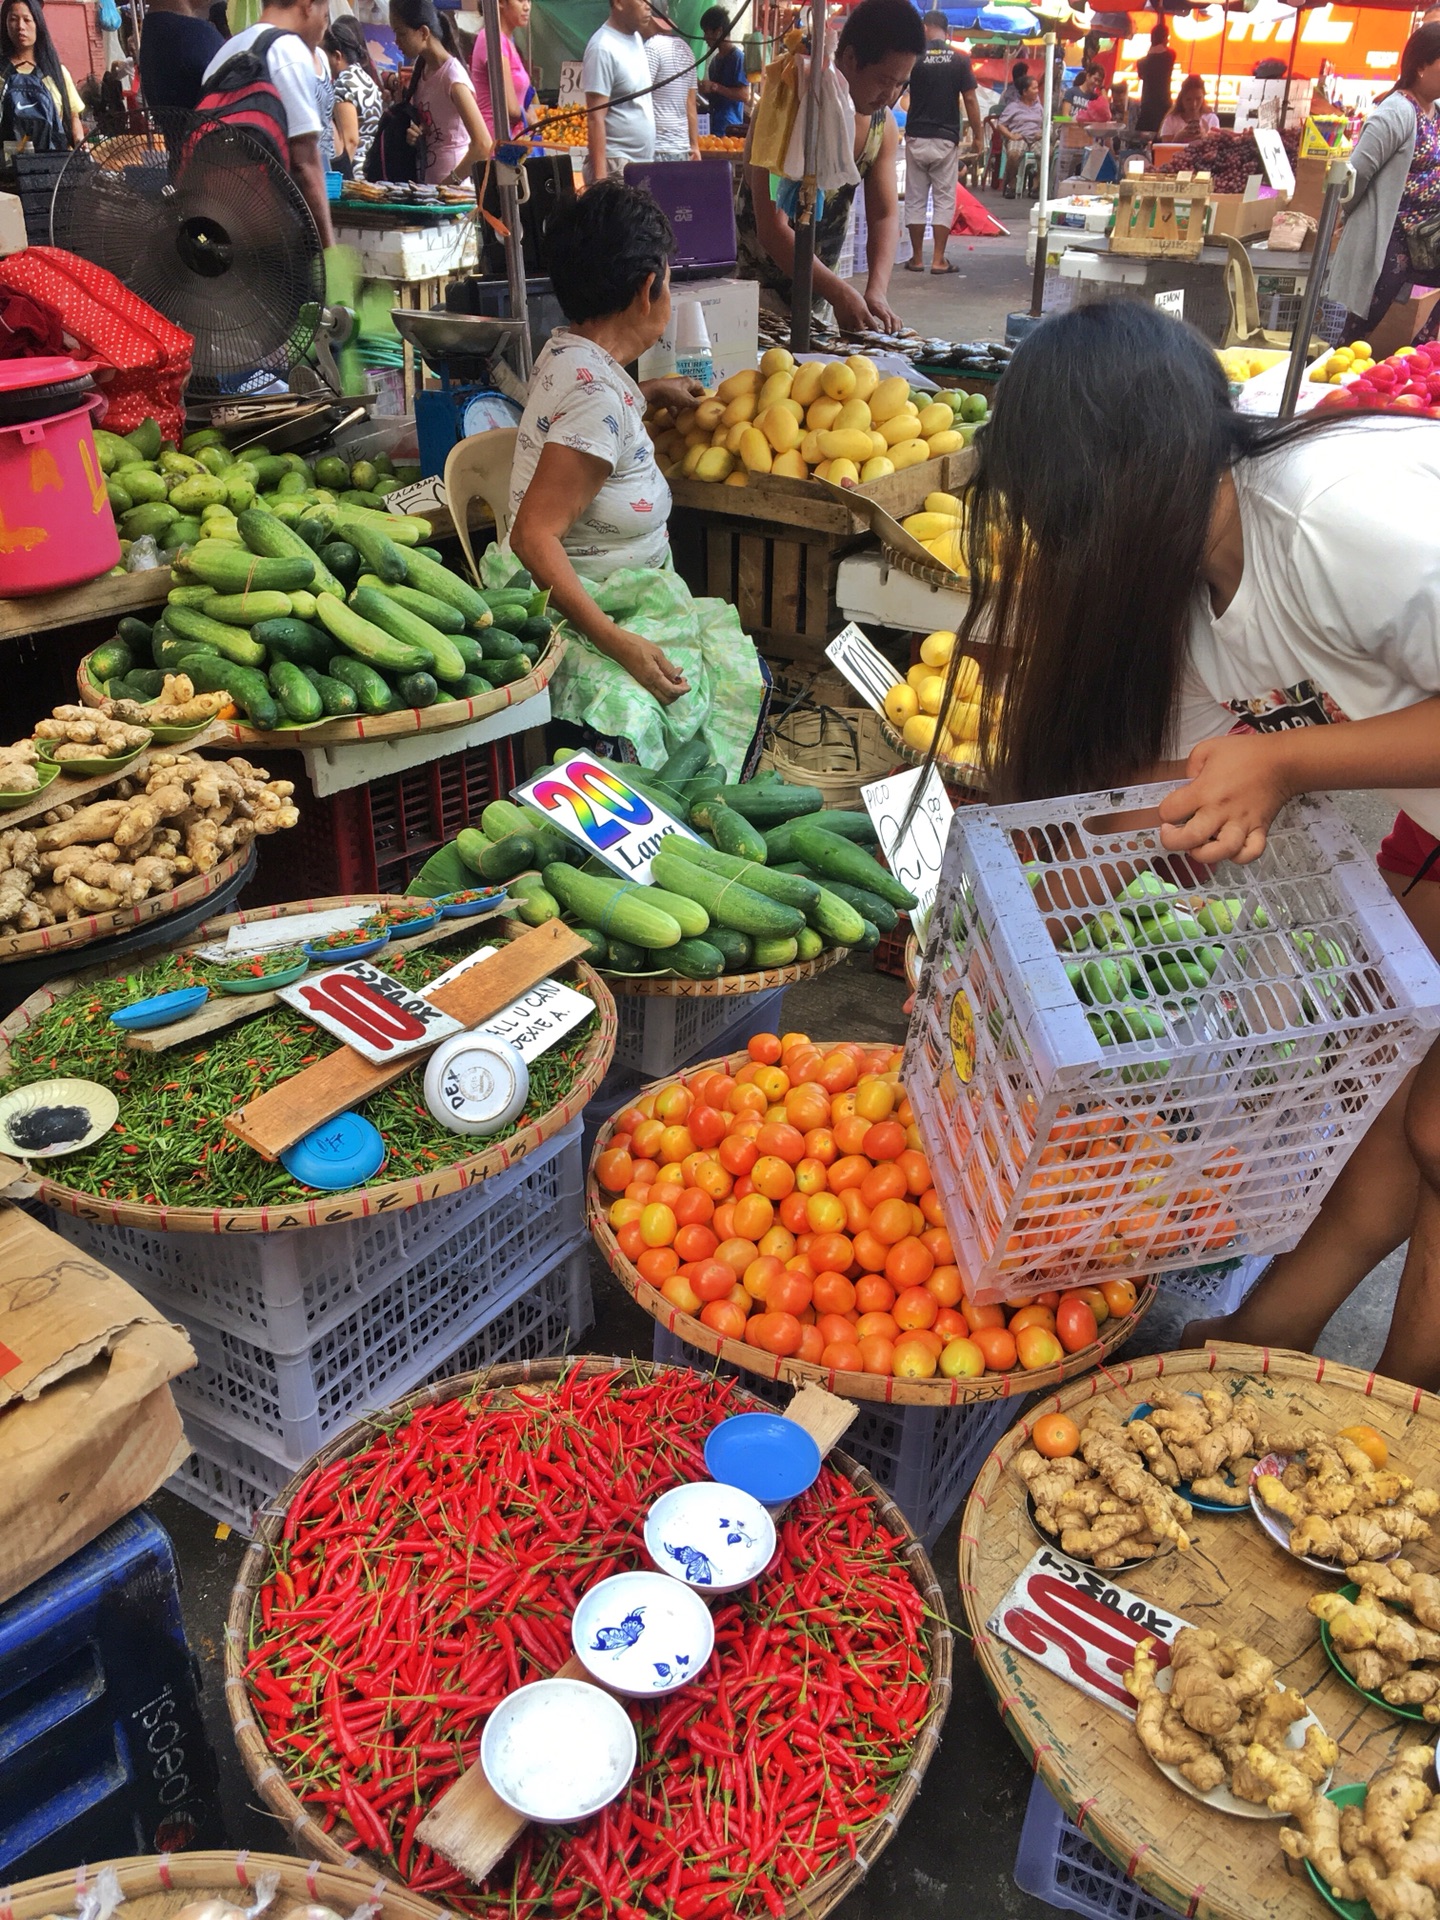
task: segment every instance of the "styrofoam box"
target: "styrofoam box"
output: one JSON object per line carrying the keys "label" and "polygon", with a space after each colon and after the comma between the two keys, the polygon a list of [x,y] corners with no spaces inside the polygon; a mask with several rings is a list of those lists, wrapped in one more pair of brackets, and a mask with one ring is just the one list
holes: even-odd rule
{"label": "styrofoam box", "polygon": [[[895,1501],[927,1549],[932,1546],[971,1487],[983,1463],[1001,1435],[1018,1420],[1028,1397],[1023,1394],[954,1408],[888,1405],[880,1402],[859,1402],[857,1416],[837,1445],[865,1468]],[[749,1391],[783,1409],[796,1389],[788,1382],[772,1380],[722,1362],[690,1346],[656,1323],[652,1355],[657,1362],[732,1375]]]}
{"label": "styrofoam box", "polygon": [[[446,1350],[438,1361],[432,1356],[420,1379],[387,1383],[384,1396],[390,1404],[420,1384],[486,1368],[575,1351],[594,1319],[589,1272],[589,1238],[572,1245],[549,1267]],[[265,1445],[265,1436],[214,1425],[203,1416],[186,1411],[185,1430],[193,1452],[167,1484],[171,1490],[215,1518],[248,1535],[257,1511],[292,1479],[298,1465]],[[354,1411],[379,1410],[376,1402]]]}
{"label": "styrofoam box", "polygon": [[336,226],[336,243],[353,248],[359,256],[361,271],[366,278],[407,281],[430,278],[475,266],[478,258],[474,220],[450,219],[419,227],[382,230]]}
{"label": "styrofoam box", "polygon": [[778,1028],[785,989],[781,987],[750,995],[616,995],[617,1033],[614,1062],[652,1079],[668,1075],[691,1063],[741,1049],[754,1034]]}
{"label": "styrofoam box", "polygon": [[1053,1907],[1085,1916],[1087,1920],[1180,1920],[1180,1916],[1151,1899],[1067,1818],[1058,1804],[1038,1777],[1031,1789],[1013,1876],[1021,1890]]}
{"label": "styrofoam box", "polygon": [[[1248,865],[1191,866],[1159,845],[1158,786],[1009,806],[958,809],[948,843],[903,1070],[968,1297],[987,1302],[1126,1275],[1177,1272],[1294,1243],[1358,1140],[1440,1026],[1440,973],[1350,826],[1323,796],[1297,798],[1274,821],[1263,855]],[[1122,894],[1136,874],[1147,871],[1181,890],[1171,909],[1236,917],[1216,933],[1146,918]],[[1140,1039],[1113,1009],[1085,1004],[1065,970],[1080,958],[1119,962],[1120,997],[1156,1029]],[[1204,985],[1156,975],[1161,962],[1182,969],[1187,952]],[[1098,953],[1088,943],[1100,914],[1108,945]]]}
{"label": "styrofoam box", "polygon": [[534,1268],[540,1259],[574,1235],[583,1206],[584,1173],[579,1116],[511,1167],[448,1196],[392,1212],[321,1227],[228,1236],[154,1231],[53,1213],[54,1230],[122,1275],[153,1303],[188,1325],[198,1324],[293,1355],[378,1301],[390,1301],[397,1275],[415,1271],[427,1255],[463,1234],[466,1264],[480,1268],[494,1290]]}

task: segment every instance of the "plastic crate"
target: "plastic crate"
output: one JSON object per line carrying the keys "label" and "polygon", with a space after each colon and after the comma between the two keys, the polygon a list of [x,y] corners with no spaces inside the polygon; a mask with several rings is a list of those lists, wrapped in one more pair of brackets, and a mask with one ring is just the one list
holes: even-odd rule
{"label": "plastic crate", "polygon": [[[838,1446],[866,1468],[893,1498],[928,1550],[971,1488],[982,1464],[1002,1434],[1019,1419],[1026,1395],[952,1408],[894,1406],[864,1401]],[[702,1354],[656,1323],[652,1352],[656,1362],[730,1374],[756,1395],[780,1407],[788,1405],[795,1388],[785,1381],[773,1381]]]}
{"label": "plastic crate", "polygon": [[618,1023],[614,1062],[651,1080],[670,1075],[690,1063],[741,1049],[752,1036],[778,1027],[786,988],[780,987],[749,995],[700,996],[616,995]]}
{"label": "plastic crate", "polygon": [[908,914],[901,913],[894,929],[888,933],[882,934],[871,956],[873,971],[901,979],[905,979],[905,950],[911,930]]}
{"label": "plastic crate", "polygon": [[[1273,825],[1264,855],[1246,867],[1193,868],[1160,848],[1155,787],[1014,806],[958,809],[950,835],[903,1070],[968,1296],[986,1302],[1104,1278],[1178,1271],[1292,1242],[1316,1210],[1348,1153],[1440,1026],[1440,974],[1355,834],[1323,797],[1294,800]],[[1089,939],[1102,913],[1109,946],[1082,956],[1109,965],[1126,1003],[1154,1024],[1154,1037],[1134,1038],[1112,1006],[1119,1040],[1070,983],[1059,942]],[[1115,911],[1122,890],[1142,871],[1178,888],[1211,926],[1234,920],[1223,932]],[[1168,953],[1175,969],[1186,955],[1205,984],[1159,985],[1153,969]]]}
{"label": "plastic crate", "polygon": [[[546,1272],[530,1280],[523,1292],[509,1299],[418,1379],[388,1386],[385,1397],[390,1403],[422,1383],[489,1367],[572,1352],[594,1320],[589,1275],[589,1239],[569,1248]],[[264,1443],[264,1436],[220,1428],[203,1417],[187,1413],[184,1427],[193,1452],[168,1483],[171,1490],[212,1517],[247,1535],[252,1531],[254,1513],[286,1485],[298,1465]],[[378,1411],[379,1401],[357,1411]]]}
{"label": "plastic crate", "polygon": [[1127,1875],[1066,1818],[1059,1804],[1037,1777],[1030,1793],[1013,1876],[1019,1889],[1053,1907],[1087,1916],[1087,1920],[1182,1920],[1173,1910],[1159,1905],[1142,1892]]}
{"label": "plastic crate", "polygon": [[81,1860],[222,1845],[214,1758],[205,1733],[180,1608],[176,1565],[169,1537],[143,1512],[128,1516],[0,1608],[0,1884],[72,1868]]}
{"label": "plastic crate", "polygon": [[1194,1309],[1212,1315],[1227,1315],[1237,1311],[1271,1261],[1270,1256],[1229,1261],[1187,1271],[1167,1274],[1162,1283],[1162,1293],[1181,1299]]}
{"label": "plastic crate", "polygon": [[432,853],[451,840],[494,799],[507,798],[516,780],[513,735],[488,744],[473,746],[398,773],[377,775],[367,783],[322,798],[311,791],[300,754],[281,751],[251,754],[275,776],[293,780],[301,797],[300,821],[294,829],[263,843],[257,877],[246,891],[249,907],[331,895],[383,891],[402,893]]}
{"label": "plastic crate", "polygon": [[429,1257],[465,1261],[492,1291],[529,1272],[578,1231],[583,1207],[584,1166],[578,1117],[508,1169],[445,1197],[395,1212],[321,1227],[232,1236],[160,1232],[81,1219],[58,1210],[51,1217],[55,1230],[130,1281],[147,1299],[189,1326],[197,1324],[288,1354],[304,1353],[321,1335],[357,1323],[369,1329],[391,1312],[398,1279],[414,1274]]}

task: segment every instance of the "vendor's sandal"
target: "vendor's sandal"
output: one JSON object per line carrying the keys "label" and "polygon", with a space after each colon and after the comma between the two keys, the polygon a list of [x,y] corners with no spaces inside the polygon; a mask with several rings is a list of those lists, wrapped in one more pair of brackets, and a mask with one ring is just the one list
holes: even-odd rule
{"label": "vendor's sandal", "polygon": [[922,264],[912,259],[904,264],[904,270],[908,272],[919,273],[926,271]]}
{"label": "vendor's sandal", "polygon": [[948,262],[938,266],[932,266],[930,272],[933,276],[958,275],[959,269],[954,265]]}

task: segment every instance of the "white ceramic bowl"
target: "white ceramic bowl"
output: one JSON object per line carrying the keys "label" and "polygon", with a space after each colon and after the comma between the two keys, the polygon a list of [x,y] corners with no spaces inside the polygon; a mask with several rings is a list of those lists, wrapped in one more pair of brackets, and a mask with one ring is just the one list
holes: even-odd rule
{"label": "white ceramic bowl", "polygon": [[585,1681],[551,1678],[521,1687],[502,1701],[488,1717],[482,1738],[480,1758],[485,1777],[503,1803],[535,1823],[564,1824],[589,1818],[622,1792],[632,1775],[638,1755],[634,1728],[619,1701]]}
{"label": "white ceramic bowl", "polygon": [[714,1648],[714,1628],[707,1606],[692,1589],[661,1573],[630,1572],[605,1579],[583,1594],[572,1618],[572,1645],[587,1671],[606,1688],[635,1698],[652,1697],[673,1691],[695,1677],[704,1667]]}
{"label": "white ceramic bowl", "polygon": [[678,1485],[660,1497],[648,1511],[644,1527],[645,1548],[659,1571],[702,1592],[720,1593],[733,1591],[755,1580],[769,1564],[777,1544],[774,1523],[766,1509],[750,1495],[736,1488],[709,1481]]}

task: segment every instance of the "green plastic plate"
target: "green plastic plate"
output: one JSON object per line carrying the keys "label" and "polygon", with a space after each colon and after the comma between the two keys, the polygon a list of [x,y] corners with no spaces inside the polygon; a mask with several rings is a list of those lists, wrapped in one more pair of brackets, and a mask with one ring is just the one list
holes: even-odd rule
{"label": "green plastic plate", "polygon": [[[1303,1862],[1306,1872],[1315,1888],[1327,1905],[1344,1920],[1374,1920],[1374,1913],[1368,1902],[1363,1900],[1343,1900],[1334,1895],[1308,1859]],[[1356,1783],[1333,1789],[1326,1795],[1336,1806],[1343,1807],[1364,1803],[1368,1787],[1363,1783]]]}

